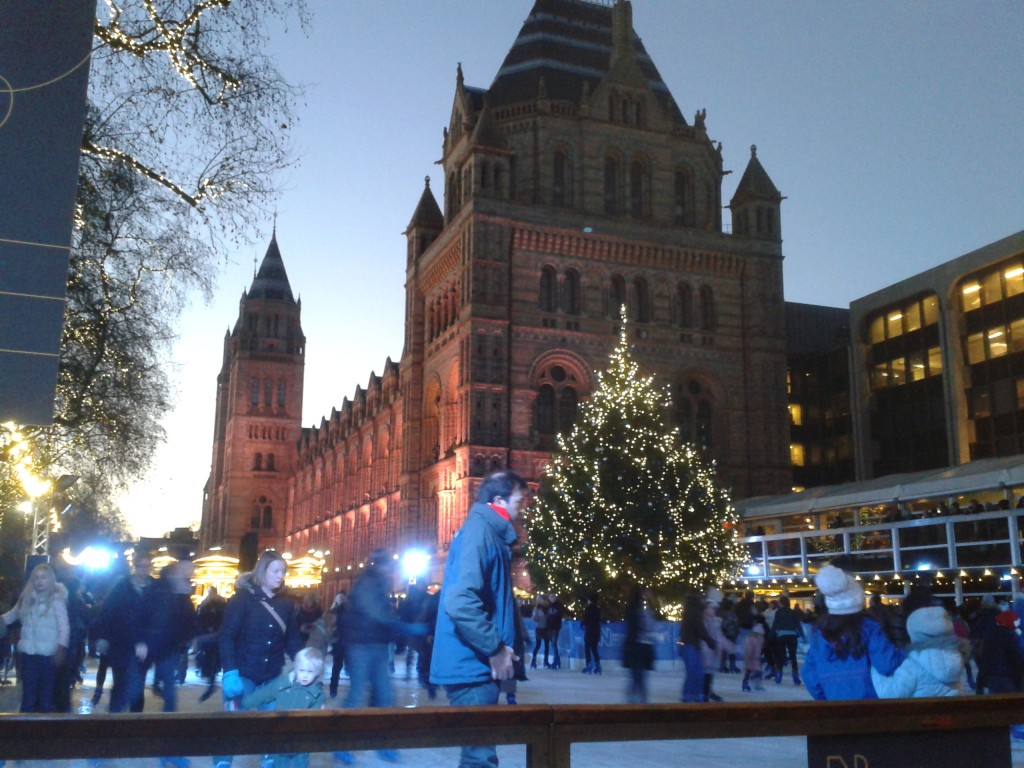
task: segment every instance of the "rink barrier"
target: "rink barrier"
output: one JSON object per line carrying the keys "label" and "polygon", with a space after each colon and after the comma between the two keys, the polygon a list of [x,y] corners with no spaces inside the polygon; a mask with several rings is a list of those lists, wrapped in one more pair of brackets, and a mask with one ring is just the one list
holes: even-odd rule
{"label": "rink barrier", "polygon": [[270,712],[89,715],[0,715],[0,758],[24,760],[154,757],[173,755],[247,754],[457,747],[478,744],[526,745],[525,768],[571,768],[571,745],[582,743],[798,736],[813,737],[856,737],[867,744],[873,736],[904,734],[915,740],[926,734],[1004,732],[1009,755],[1010,726],[1024,720],[1024,695],[1010,694],[929,699],[835,702],[800,702],[721,704],[587,705],[536,705]]}

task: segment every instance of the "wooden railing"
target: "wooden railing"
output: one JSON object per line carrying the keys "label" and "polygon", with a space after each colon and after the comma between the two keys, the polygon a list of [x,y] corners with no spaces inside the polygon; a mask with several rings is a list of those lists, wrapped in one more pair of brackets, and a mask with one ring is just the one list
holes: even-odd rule
{"label": "wooden railing", "polygon": [[797,702],[742,704],[579,705],[353,710],[139,715],[0,715],[0,758],[46,760],[187,755],[329,752],[337,750],[433,748],[478,744],[520,744],[526,746],[526,768],[568,768],[571,764],[571,746],[578,743],[792,736],[857,736],[866,741],[873,734],[957,732],[963,734],[997,728],[1006,729],[1008,746],[1010,725],[1024,720],[1024,695],[998,695],[931,699],[837,702]]}

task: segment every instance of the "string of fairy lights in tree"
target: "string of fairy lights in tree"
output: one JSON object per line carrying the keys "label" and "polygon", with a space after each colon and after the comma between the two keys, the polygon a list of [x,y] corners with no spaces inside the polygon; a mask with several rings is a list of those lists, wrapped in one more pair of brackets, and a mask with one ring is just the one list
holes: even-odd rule
{"label": "string of fairy lights in tree", "polygon": [[704,459],[696,447],[681,441],[678,430],[664,424],[671,400],[667,391],[656,385],[654,377],[641,375],[640,368],[629,352],[626,321],[623,316],[619,340],[590,400],[582,405],[572,432],[558,436],[558,448],[546,469],[544,486],[534,501],[528,518],[529,536],[526,555],[538,586],[563,593],[575,600],[596,590],[607,604],[623,604],[626,591],[635,585],[655,591],[666,614],[678,615],[685,593],[736,578],[747,557],[737,537],[738,515],[725,489],[718,487],[713,464]]}

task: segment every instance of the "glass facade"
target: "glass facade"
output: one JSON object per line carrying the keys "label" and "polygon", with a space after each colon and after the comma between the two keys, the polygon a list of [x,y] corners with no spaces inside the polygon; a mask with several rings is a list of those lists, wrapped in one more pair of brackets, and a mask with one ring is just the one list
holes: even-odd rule
{"label": "glass facade", "polygon": [[872,476],[940,467],[947,463],[946,419],[943,395],[943,372],[939,330],[939,299],[934,293],[927,293],[886,308],[867,317],[866,333],[869,350],[869,364]]}
{"label": "glass facade", "polygon": [[971,459],[1008,456],[1024,452],[1024,262],[1019,257],[968,276],[959,283],[957,292],[964,321],[961,341],[967,374],[965,378],[968,418],[968,431]]}

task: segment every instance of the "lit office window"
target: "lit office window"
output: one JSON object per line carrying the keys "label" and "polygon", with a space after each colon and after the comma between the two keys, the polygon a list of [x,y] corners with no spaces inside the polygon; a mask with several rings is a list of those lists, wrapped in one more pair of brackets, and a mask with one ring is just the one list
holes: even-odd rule
{"label": "lit office window", "polygon": [[987,331],[989,352],[988,357],[991,359],[1004,356],[1007,352],[1007,338],[1005,328],[999,327]]}
{"label": "lit office window", "polygon": [[968,336],[967,343],[967,347],[968,363],[973,365],[985,361],[984,340],[984,333],[976,333]]}
{"label": "lit office window", "polygon": [[1024,317],[1011,322],[1009,326],[1009,353],[1015,353],[1024,351]]}
{"label": "lit office window", "polygon": [[905,308],[904,313],[903,324],[906,332],[911,332],[922,328],[921,315],[921,307],[920,303],[916,302]]}
{"label": "lit office window", "polygon": [[891,361],[891,371],[890,386],[899,386],[907,382],[907,377],[906,362],[905,358],[901,357]]}
{"label": "lit office window", "polygon": [[908,366],[907,371],[910,381],[917,381],[922,380],[927,377],[927,372],[925,358],[925,352],[922,350],[915,350],[908,353]]}
{"label": "lit office window", "polygon": [[887,319],[887,338],[893,338],[902,335],[904,331],[903,324],[903,313],[900,311],[896,311],[888,314]]}
{"label": "lit office window", "polygon": [[797,443],[790,443],[791,464],[794,466],[804,466],[805,460],[804,445]]}
{"label": "lit office window", "polygon": [[795,426],[800,426],[803,424],[802,413],[802,406],[799,404],[789,404],[789,411],[791,419],[791,423]]}
{"label": "lit office window", "polygon": [[973,282],[964,286],[961,290],[961,295],[962,311],[967,312],[981,307],[981,283]]}
{"label": "lit office window", "polygon": [[982,284],[981,298],[982,302],[986,305],[997,303],[1002,300],[1001,275],[1000,271],[995,271],[984,276]]}
{"label": "lit office window", "polygon": [[882,314],[874,318],[870,324],[869,329],[869,343],[874,344],[885,341],[885,318]]}
{"label": "lit office window", "polygon": [[876,365],[872,368],[871,383],[872,390],[876,390],[883,389],[889,386],[889,380],[888,363],[882,363]]}
{"label": "lit office window", "polygon": [[1024,266],[1017,264],[1008,269],[1003,273],[1005,289],[1007,298],[1024,292]]}

